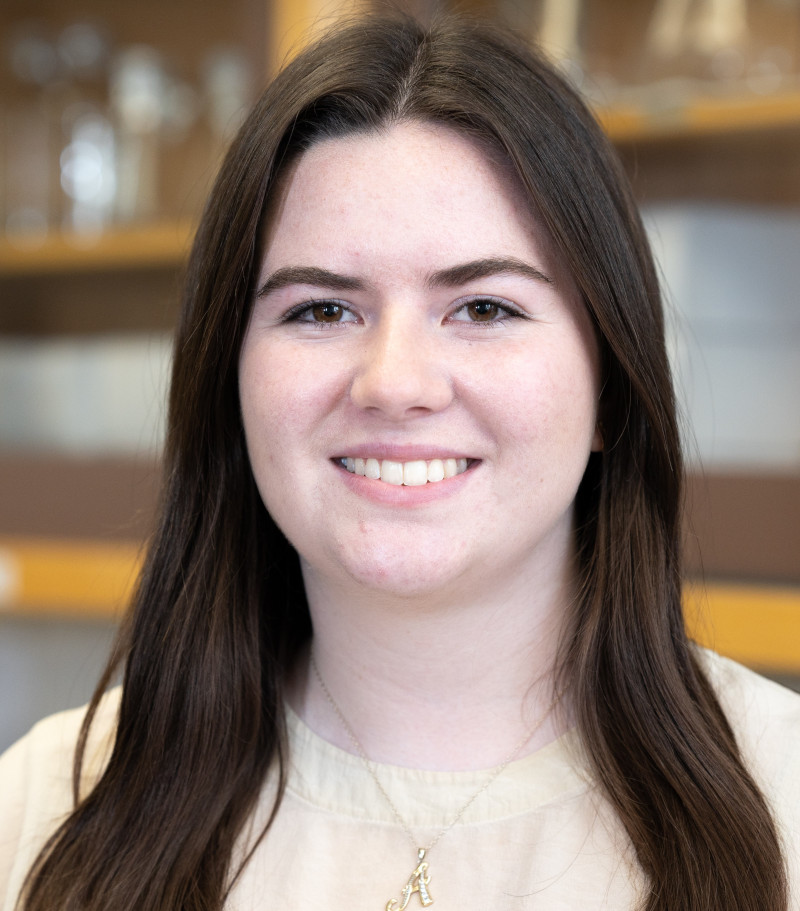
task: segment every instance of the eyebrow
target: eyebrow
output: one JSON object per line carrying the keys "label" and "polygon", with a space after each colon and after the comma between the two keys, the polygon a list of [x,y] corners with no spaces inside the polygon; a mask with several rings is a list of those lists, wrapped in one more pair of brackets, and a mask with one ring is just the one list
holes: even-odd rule
{"label": "eyebrow", "polygon": [[343,275],[317,267],[307,266],[290,266],[281,268],[274,272],[257,291],[256,297],[260,298],[270,293],[288,286],[299,284],[311,285],[338,291],[346,291],[363,290],[366,283],[357,278]]}
{"label": "eyebrow", "polygon": [[[479,279],[497,275],[514,274],[552,285],[553,280],[537,268],[519,259],[503,257],[486,257],[433,272],[427,279],[426,284],[433,288],[446,288],[457,287]],[[267,278],[256,294],[257,299],[287,286],[299,284],[311,285],[336,291],[361,291],[368,287],[368,283],[358,278],[311,266],[287,266],[279,269]]]}
{"label": "eyebrow", "polygon": [[549,284],[553,283],[552,279],[537,268],[519,259],[502,257],[489,257],[454,266],[434,273],[427,279],[430,287],[457,287],[479,279],[501,274],[515,274]]}

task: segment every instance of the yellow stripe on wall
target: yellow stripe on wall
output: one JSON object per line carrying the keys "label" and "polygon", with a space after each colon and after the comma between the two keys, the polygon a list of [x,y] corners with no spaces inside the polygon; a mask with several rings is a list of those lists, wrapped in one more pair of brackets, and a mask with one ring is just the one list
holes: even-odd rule
{"label": "yellow stripe on wall", "polygon": [[702,644],[749,666],[777,672],[800,673],[800,589],[715,583],[708,583],[705,587],[695,584],[687,585],[683,594],[689,634]]}
{"label": "yellow stripe on wall", "polygon": [[55,613],[106,617],[118,615],[129,602],[141,565],[142,547],[140,542],[107,542],[12,538],[0,538],[0,608],[25,613]]}
{"label": "yellow stripe on wall", "polygon": [[[0,537],[0,609],[28,614],[62,614],[80,616],[115,617],[128,604],[141,566],[142,545],[135,541],[113,543]],[[689,633],[700,643],[750,666],[778,672],[800,673],[800,588],[777,588],[717,583],[690,584],[685,587],[685,604]]]}

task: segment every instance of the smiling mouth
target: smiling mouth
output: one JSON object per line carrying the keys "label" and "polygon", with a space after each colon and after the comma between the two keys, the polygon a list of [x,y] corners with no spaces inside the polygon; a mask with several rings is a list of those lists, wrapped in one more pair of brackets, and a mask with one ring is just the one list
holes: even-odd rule
{"label": "smiling mouth", "polygon": [[422,486],[429,483],[436,483],[456,476],[465,472],[472,461],[465,458],[456,458],[424,460],[416,460],[405,462],[399,462],[386,459],[341,457],[334,460],[349,472],[374,480],[379,480],[394,486]]}

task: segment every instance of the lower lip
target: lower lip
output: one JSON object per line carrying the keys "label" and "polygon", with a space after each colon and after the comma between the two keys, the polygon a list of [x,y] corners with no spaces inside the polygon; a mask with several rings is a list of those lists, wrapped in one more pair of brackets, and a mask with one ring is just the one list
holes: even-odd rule
{"label": "lower lip", "polygon": [[374,502],[385,505],[403,507],[411,507],[420,506],[446,498],[457,492],[468,482],[474,470],[481,463],[477,460],[470,463],[465,471],[453,477],[417,486],[393,485],[380,480],[375,480],[348,471],[336,461],[331,462],[343,477],[343,481],[355,493]]}

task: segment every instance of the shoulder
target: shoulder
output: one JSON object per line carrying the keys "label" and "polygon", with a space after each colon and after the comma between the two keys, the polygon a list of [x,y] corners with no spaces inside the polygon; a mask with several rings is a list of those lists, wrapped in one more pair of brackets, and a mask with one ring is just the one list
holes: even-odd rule
{"label": "shoulder", "polygon": [[768,801],[782,838],[788,863],[792,902],[789,907],[800,909],[800,694],[767,679],[730,660],[703,650],[701,661],[735,734],[742,758]]}
{"label": "shoulder", "polygon": [[[73,761],[78,738],[86,713],[86,706],[54,715],[41,721],[25,736],[0,756],[0,908],[12,907],[28,869],[49,837],[73,809],[72,781]],[[103,698],[93,721],[86,750],[80,790],[84,794],[89,791],[101,774],[113,744],[119,701],[119,692],[114,689]]]}
{"label": "shoulder", "polygon": [[[71,796],[73,758],[80,731],[87,712],[87,706],[53,715],[41,721],[0,757],[0,793],[4,798],[13,793],[19,794],[41,786],[61,788],[66,781]],[[87,743],[82,781],[82,790],[90,788],[104,767],[108,752],[113,743],[119,706],[120,690],[116,687],[102,698],[94,718]],[[12,780],[23,787],[14,788],[11,784]]]}
{"label": "shoulder", "polygon": [[703,649],[700,653],[700,660],[734,731],[745,761],[758,767],[765,764],[775,774],[781,769],[800,771],[800,694],[763,677],[735,662]]}

